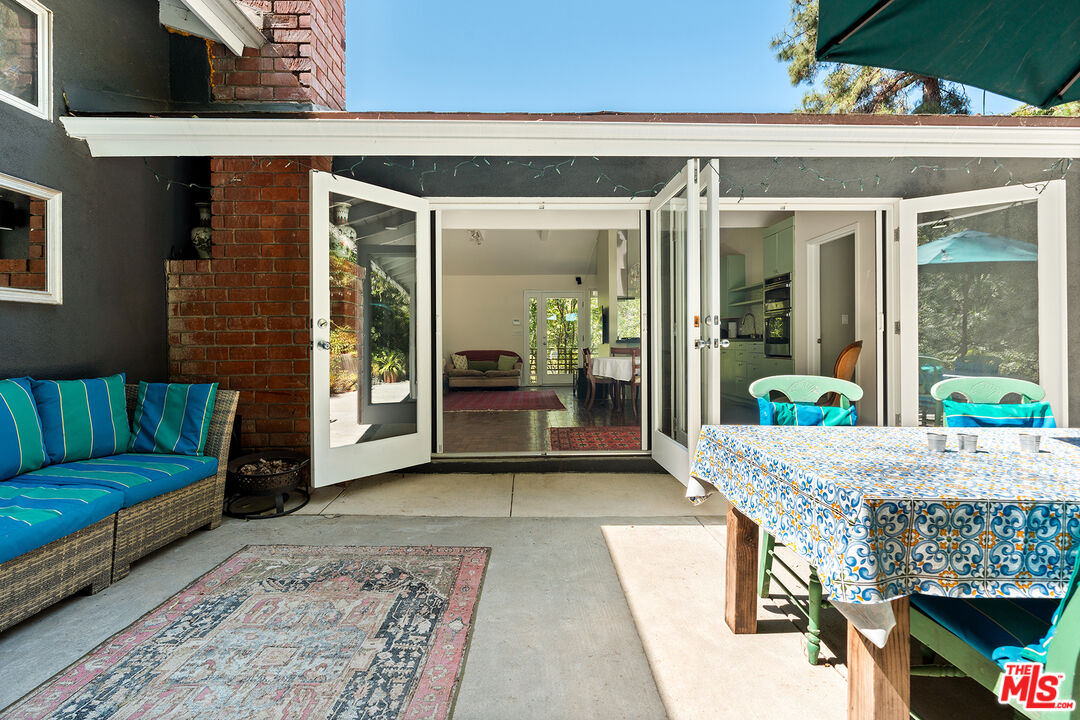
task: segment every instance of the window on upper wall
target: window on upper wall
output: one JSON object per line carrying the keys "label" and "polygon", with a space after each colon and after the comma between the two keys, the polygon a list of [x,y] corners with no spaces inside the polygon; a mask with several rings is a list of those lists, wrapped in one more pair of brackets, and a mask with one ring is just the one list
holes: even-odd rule
{"label": "window on upper wall", "polygon": [[0,0],[0,100],[45,119],[52,120],[51,36],[52,20],[51,12],[36,0]]}
{"label": "window on upper wall", "polygon": [[8,176],[0,173],[0,301],[58,304],[62,303],[61,284],[61,192]]}

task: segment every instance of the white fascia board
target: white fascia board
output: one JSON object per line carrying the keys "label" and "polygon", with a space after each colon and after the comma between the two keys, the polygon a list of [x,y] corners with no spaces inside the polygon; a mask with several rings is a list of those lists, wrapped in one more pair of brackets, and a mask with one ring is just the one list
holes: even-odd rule
{"label": "white fascia board", "polygon": [[1044,158],[1080,157],[1080,127],[904,126],[641,122],[317,118],[168,118],[62,117],[68,135],[88,142],[92,155],[99,157],[303,155],[348,156],[595,156],[650,157],[1021,157]]}
{"label": "white fascia board", "polygon": [[159,17],[164,25],[205,38],[218,41],[225,45],[236,55],[242,55],[245,47],[260,48],[267,42],[261,31],[262,15],[256,9],[239,5],[233,0],[159,0]]}

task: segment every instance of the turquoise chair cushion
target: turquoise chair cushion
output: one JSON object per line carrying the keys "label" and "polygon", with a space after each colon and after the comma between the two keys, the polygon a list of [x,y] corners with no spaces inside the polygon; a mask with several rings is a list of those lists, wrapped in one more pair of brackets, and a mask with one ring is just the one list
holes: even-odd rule
{"label": "turquoise chair cushion", "polygon": [[956,598],[915,594],[910,597],[912,605],[964,641],[987,658],[1004,667],[1005,662],[1018,660],[1024,647],[1040,645],[1049,636],[1056,609],[1062,601],[1054,599]]}
{"label": "turquoise chair cushion", "polygon": [[130,448],[133,452],[174,454],[198,456],[203,455],[216,397],[217,383],[201,384],[155,383],[140,382],[138,392],[133,424],[133,433]]}
{"label": "turquoise chair cushion", "polygon": [[1006,404],[985,404],[961,402],[949,399],[943,401],[945,425],[949,427],[1010,427],[1033,428],[1055,428],[1056,424],[1049,403],[1045,402]]}
{"label": "turquoise chair cushion", "polygon": [[25,481],[24,477],[0,483],[0,564],[86,527],[115,513],[121,506],[123,498],[121,494],[103,488],[42,486]]}
{"label": "turquoise chair cushion", "polygon": [[764,425],[803,426],[855,426],[857,418],[854,406],[846,408],[817,406],[811,403],[783,403],[771,402],[763,398],[758,398],[759,414],[759,424]]}
{"label": "turquoise chair cushion", "polygon": [[0,480],[4,480],[28,471],[35,470],[47,464],[48,460],[39,416],[33,395],[30,377],[0,380]]}
{"label": "turquoise chair cushion", "polygon": [[213,457],[158,454],[125,453],[114,456],[49,466],[22,476],[17,481],[45,486],[95,487],[117,492],[122,499],[122,507],[130,507],[142,501],[165,494],[216,474],[219,460]]}
{"label": "turquoise chair cushion", "polygon": [[130,434],[126,409],[125,377],[123,373],[103,378],[67,381],[33,380],[31,384],[42,426],[45,445],[51,463],[62,463],[114,454],[127,450]]}

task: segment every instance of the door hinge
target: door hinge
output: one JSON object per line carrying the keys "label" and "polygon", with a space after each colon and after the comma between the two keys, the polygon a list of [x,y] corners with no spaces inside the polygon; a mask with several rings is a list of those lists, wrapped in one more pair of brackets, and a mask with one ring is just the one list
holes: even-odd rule
{"label": "door hinge", "polygon": [[894,242],[899,242],[900,240],[900,229],[897,227],[898,228],[894,228]]}
{"label": "door hinge", "polygon": [[901,424],[901,414],[899,413],[895,413],[894,418],[894,425],[896,426],[900,426]]}
{"label": "door hinge", "polygon": [[900,321],[895,321],[894,324],[894,333],[896,334],[900,334],[901,332],[901,325]]}

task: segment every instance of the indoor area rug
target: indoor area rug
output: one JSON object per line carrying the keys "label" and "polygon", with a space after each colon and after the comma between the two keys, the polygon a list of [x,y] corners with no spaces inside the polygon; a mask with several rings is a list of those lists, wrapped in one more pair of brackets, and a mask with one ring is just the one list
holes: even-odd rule
{"label": "indoor area rug", "polygon": [[3,718],[173,718],[338,718],[384,720],[445,720],[450,715],[462,669],[490,549],[466,547],[248,546],[7,709]]}
{"label": "indoor area rug", "polygon": [[565,407],[558,398],[554,390],[455,390],[444,394],[443,410],[447,412],[482,411],[564,410]]}
{"label": "indoor area rug", "polygon": [[574,427],[549,427],[550,446],[551,450],[566,451],[641,450],[641,429],[639,425],[631,426],[596,426]]}

